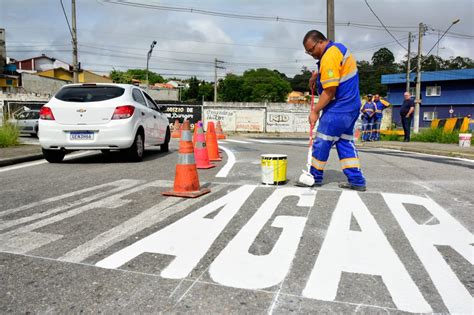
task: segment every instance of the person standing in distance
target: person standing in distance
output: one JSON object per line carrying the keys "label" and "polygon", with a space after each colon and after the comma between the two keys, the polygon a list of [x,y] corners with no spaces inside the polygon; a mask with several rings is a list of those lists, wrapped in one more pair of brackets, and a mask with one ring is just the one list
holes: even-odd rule
{"label": "person standing in distance", "polygon": [[415,105],[414,101],[411,99],[411,95],[409,92],[405,92],[404,95],[404,100],[403,102],[400,110],[401,120],[404,132],[404,142],[409,142],[410,140],[410,131]]}
{"label": "person standing in distance", "polygon": [[362,116],[361,115],[362,125],[362,142],[368,141],[372,141],[373,139],[374,133],[373,126],[375,118],[376,106],[374,102],[372,100],[372,95],[368,93],[367,98],[367,102],[363,105],[361,110]]}
{"label": "person standing in distance", "polygon": [[343,44],[330,41],[320,32],[316,30],[311,30],[304,36],[303,43],[306,53],[318,61],[318,71],[313,72],[309,82],[312,88],[317,87],[320,97],[309,116],[309,122],[314,125],[319,120],[316,139],[313,144],[313,154],[310,173],[314,176],[316,186],[322,186],[324,168],[329,157],[331,146],[336,146],[342,169],[349,182],[339,184],[340,188],[366,191],[366,182],[361,170],[360,160],[354,144],[353,130],[358,117],[361,104],[359,90],[359,80],[356,62],[353,56]]}

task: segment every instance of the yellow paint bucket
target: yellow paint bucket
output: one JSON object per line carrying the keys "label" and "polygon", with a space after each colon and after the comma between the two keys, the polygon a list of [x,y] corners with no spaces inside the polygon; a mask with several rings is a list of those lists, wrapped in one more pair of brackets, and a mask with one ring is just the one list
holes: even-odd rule
{"label": "yellow paint bucket", "polygon": [[279,154],[261,154],[262,178],[262,184],[275,185],[285,184],[287,179],[287,155]]}

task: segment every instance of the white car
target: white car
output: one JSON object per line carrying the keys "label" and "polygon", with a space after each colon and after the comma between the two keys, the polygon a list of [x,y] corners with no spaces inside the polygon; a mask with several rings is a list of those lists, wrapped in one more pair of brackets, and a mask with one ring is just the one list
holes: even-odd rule
{"label": "white car", "polygon": [[170,131],[167,117],[163,112],[165,108],[158,106],[148,94],[135,85],[119,84],[87,84],[71,84],[63,86],[50,101],[41,108],[39,123],[39,140],[45,159],[52,163],[58,163],[62,161],[67,150],[102,150],[105,154],[111,150],[122,150],[131,161],[142,161],[145,146],[161,145],[160,150],[167,152],[170,139]]}

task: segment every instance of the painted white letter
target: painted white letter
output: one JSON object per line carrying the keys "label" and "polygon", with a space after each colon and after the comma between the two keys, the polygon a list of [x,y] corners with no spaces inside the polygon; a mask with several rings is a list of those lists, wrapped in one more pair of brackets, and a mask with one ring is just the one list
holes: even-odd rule
{"label": "painted white letter", "polygon": [[[431,278],[446,306],[451,313],[472,313],[474,309],[473,299],[468,291],[458,279],[435,246],[436,245],[443,245],[451,247],[472,264],[474,264],[474,252],[473,248],[470,244],[474,242],[473,235],[468,231],[439,205],[431,199],[417,196],[387,193],[382,195],[386,202],[424,266]],[[414,220],[406,209],[404,204],[411,204],[420,205],[424,207],[438,220],[439,224],[427,225],[423,225],[419,224]]]}
{"label": "painted white letter", "polygon": [[[343,192],[332,216],[328,231],[312,272],[303,293],[305,297],[328,301],[333,301],[336,297],[342,271],[381,276],[398,309],[411,312],[431,312],[431,307],[425,300],[375,220],[356,192]],[[361,231],[350,231],[351,213],[356,219]]]}
{"label": "painted white letter", "polygon": [[[315,200],[316,192],[308,193],[308,189],[294,188],[276,189],[273,194],[267,199],[249,221],[219,255],[212,264],[209,271],[213,280],[221,284],[234,287],[250,289],[258,289],[273,286],[284,280],[296,252],[306,221],[306,217],[282,216],[276,217],[272,224],[272,227],[283,228],[280,236],[269,254],[257,256],[249,253],[249,249],[266,223],[270,219],[280,203],[286,196],[295,196],[299,197],[298,207],[312,207]],[[301,214],[306,215],[307,211]]]}
{"label": "painted white letter", "polygon": [[[191,213],[183,218],[164,228],[98,262],[96,265],[105,268],[117,268],[143,253],[156,253],[177,256],[161,273],[161,277],[179,279],[187,276],[206,253],[212,244],[228,223],[238,211],[243,204],[252,193],[256,186],[250,185],[245,185],[221,198]],[[216,211],[220,211],[211,219],[205,217]]]}

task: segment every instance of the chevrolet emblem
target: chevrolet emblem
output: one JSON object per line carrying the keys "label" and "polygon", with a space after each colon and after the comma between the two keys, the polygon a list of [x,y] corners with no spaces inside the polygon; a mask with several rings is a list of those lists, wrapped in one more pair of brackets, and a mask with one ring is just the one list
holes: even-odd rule
{"label": "chevrolet emblem", "polygon": [[76,111],[80,113],[83,113],[87,111],[86,109],[77,109]]}

